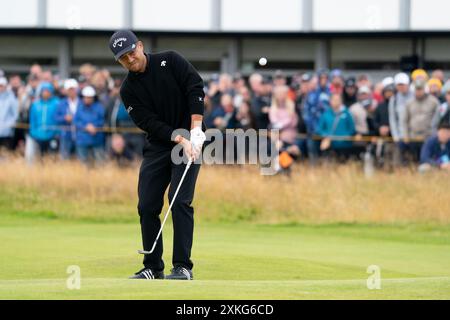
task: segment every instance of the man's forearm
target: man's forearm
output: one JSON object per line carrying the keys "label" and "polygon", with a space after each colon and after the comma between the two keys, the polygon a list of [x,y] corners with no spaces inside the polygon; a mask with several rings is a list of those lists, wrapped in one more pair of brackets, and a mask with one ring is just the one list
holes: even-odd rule
{"label": "man's forearm", "polygon": [[192,129],[196,127],[202,127],[203,117],[203,116],[198,114],[194,114],[192,115],[191,116],[191,129]]}
{"label": "man's forearm", "polygon": [[[203,116],[202,115],[194,114],[191,117],[191,129],[195,128],[196,127],[202,127],[203,120]],[[174,142],[178,144],[183,142],[184,137],[180,135],[177,135],[174,140]]]}

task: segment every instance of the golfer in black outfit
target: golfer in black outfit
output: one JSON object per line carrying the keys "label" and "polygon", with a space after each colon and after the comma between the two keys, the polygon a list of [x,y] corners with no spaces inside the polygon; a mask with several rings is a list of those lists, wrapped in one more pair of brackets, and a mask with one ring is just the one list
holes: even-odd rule
{"label": "golfer in black outfit", "polygon": [[[140,169],[138,188],[139,203],[138,208],[144,250],[150,251],[161,225],[159,216],[163,207],[165,191],[169,185],[169,201],[171,201],[186,167],[186,163],[176,164],[171,159],[172,148],[181,143],[185,157],[194,160],[199,157],[205,138],[203,124],[204,101],[203,80],[191,64],[176,52],[170,51],[158,53],[144,53],[143,43],[130,31],[122,30],[115,33],[110,40],[110,47],[117,61],[129,72],[121,87],[120,94],[128,113],[137,126],[147,133],[147,143],[143,152],[144,159]],[[172,208],[172,216],[174,232],[173,247],[173,269],[166,279],[191,280],[193,264],[190,258],[193,238],[194,210],[191,204],[193,200],[195,185],[200,168],[199,164],[194,163],[188,171]],[[144,256],[144,268],[130,278],[136,279],[164,279],[163,244],[161,236],[153,253]],[[175,129],[186,129],[189,134],[182,136]]]}

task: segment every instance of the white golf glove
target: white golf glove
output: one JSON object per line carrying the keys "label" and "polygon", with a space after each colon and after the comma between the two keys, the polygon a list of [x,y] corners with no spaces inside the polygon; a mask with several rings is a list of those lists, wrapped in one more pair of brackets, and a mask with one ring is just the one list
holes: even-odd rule
{"label": "white golf glove", "polygon": [[196,155],[198,155],[201,151],[203,145],[206,139],[206,134],[202,131],[201,127],[194,127],[190,132],[190,141]]}

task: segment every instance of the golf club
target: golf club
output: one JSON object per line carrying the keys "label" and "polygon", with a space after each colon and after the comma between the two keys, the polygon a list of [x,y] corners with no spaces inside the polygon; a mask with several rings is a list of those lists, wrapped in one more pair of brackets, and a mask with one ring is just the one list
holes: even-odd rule
{"label": "golf club", "polygon": [[156,238],[150,251],[140,250],[137,252],[140,254],[147,255],[152,254],[156,246],[158,240],[162,232],[163,228],[171,210],[172,206],[175,201],[180,188],[187,173],[192,164],[192,159],[190,159],[186,166],[185,170],[179,183],[172,200],[166,213],[163,221],[159,231]]}

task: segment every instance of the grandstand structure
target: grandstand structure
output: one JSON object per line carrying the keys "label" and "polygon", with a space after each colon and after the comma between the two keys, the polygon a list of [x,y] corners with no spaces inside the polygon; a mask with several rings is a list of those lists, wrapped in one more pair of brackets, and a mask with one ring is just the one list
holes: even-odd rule
{"label": "grandstand structure", "polygon": [[[355,74],[364,73],[379,77],[402,69],[407,70],[417,67],[428,69],[440,68],[450,71],[450,20],[447,15],[450,10],[450,1],[436,0],[197,0],[193,1],[179,0],[16,0],[2,2],[0,12],[0,68],[9,73],[27,74],[30,64],[37,62],[59,74],[64,78],[77,72],[79,66],[86,62],[109,68],[115,75],[123,72],[113,59],[108,47],[108,40],[114,30],[124,28],[134,29],[148,50],[155,51],[174,49],[186,56],[203,75],[219,72],[240,73],[247,75],[255,71],[270,72],[276,69],[282,69],[289,73],[326,68],[339,68],[351,71]],[[266,57],[269,63],[263,67],[258,64],[260,57]]]}

